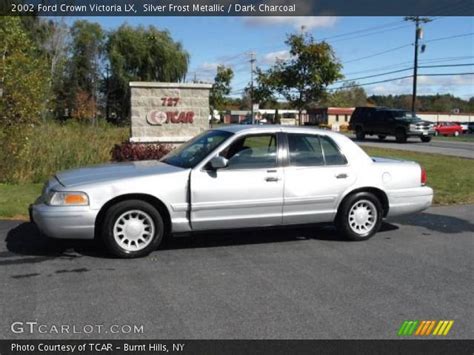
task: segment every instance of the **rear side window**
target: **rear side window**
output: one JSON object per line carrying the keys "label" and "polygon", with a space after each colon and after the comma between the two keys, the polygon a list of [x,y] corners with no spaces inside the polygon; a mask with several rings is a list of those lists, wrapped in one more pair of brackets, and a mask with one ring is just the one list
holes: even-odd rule
{"label": "rear side window", "polygon": [[324,158],[320,141],[319,136],[315,135],[293,134],[288,134],[289,155],[290,165],[295,166],[320,166],[324,165]]}
{"label": "rear side window", "polygon": [[343,154],[341,153],[333,141],[330,138],[322,136],[320,139],[326,165],[343,165],[347,164],[347,161]]}
{"label": "rear side window", "polygon": [[347,160],[341,153],[333,141],[329,137],[307,134],[287,134],[289,150],[289,162],[291,166],[313,166],[336,165],[343,165],[347,164]]}

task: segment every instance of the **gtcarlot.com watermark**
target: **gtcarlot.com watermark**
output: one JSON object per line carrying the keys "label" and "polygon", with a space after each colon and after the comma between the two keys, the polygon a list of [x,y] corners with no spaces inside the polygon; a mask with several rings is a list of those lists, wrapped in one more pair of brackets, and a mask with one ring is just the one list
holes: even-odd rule
{"label": "gtcarlot.com watermark", "polygon": [[103,324],[84,324],[80,325],[74,324],[48,324],[35,321],[16,321],[11,324],[10,328],[13,333],[18,334],[95,334],[144,334],[144,325],[118,324],[107,325]]}

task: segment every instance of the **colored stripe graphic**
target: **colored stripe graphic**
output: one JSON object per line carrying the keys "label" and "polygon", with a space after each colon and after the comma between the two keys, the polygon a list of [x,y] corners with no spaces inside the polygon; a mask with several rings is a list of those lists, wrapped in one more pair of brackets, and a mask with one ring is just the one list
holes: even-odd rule
{"label": "colored stripe graphic", "polygon": [[454,320],[443,320],[439,321],[431,320],[427,321],[427,320],[420,321],[416,320],[405,320],[401,325],[398,331],[398,336],[408,336],[412,335],[417,336],[427,336],[431,335],[436,336],[447,336],[449,333],[454,323]]}
{"label": "colored stripe graphic", "polygon": [[412,335],[415,331],[417,328],[418,323],[419,325],[419,321],[404,321],[401,326],[398,333],[399,336],[405,336]]}
{"label": "colored stripe graphic", "polygon": [[425,334],[427,336],[429,336],[431,333],[436,323],[436,321],[431,321],[431,323]]}

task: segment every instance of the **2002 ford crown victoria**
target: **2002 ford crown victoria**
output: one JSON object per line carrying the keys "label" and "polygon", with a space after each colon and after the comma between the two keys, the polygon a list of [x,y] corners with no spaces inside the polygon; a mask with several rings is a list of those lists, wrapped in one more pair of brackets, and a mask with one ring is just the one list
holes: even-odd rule
{"label": "2002 ford crown victoria", "polygon": [[60,172],[46,183],[42,194],[31,208],[31,218],[43,233],[53,238],[102,238],[109,250],[115,255],[126,258],[143,256],[157,248],[165,234],[221,229],[333,222],[342,234],[352,240],[365,240],[374,235],[380,227],[383,218],[420,211],[431,205],[433,190],[425,185],[426,173],[416,162],[371,158],[346,136],[332,132],[300,127],[260,126],[229,126],[204,132],[158,161],[109,164]]}

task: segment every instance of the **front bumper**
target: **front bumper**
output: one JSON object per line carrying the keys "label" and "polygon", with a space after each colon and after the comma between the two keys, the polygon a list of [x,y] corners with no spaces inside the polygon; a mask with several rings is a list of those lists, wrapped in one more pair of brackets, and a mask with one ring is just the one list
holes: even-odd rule
{"label": "front bumper", "polygon": [[434,128],[430,129],[426,129],[417,128],[413,129],[409,129],[407,133],[410,136],[432,136],[435,134],[435,130]]}
{"label": "front bumper", "polygon": [[407,214],[415,213],[426,209],[431,206],[433,197],[433,189],[427,186],[421,186],[416,188],[404,189],[387,191],[388,201],[389,199],[389,211],[386,217],[392,217]]}
{"label": "front bumper", "polygon": [[64,207],[54,206],[50,206],[43,204],[33,204],[29,209],[30,219],[32,223],[36,224],[40,231],[49,237],[63,239],[94,239],[95,223],[98,211],[92,210],[87,206],[79,206],[75,207],[71,206]]}

